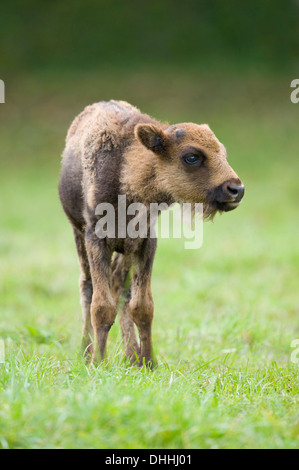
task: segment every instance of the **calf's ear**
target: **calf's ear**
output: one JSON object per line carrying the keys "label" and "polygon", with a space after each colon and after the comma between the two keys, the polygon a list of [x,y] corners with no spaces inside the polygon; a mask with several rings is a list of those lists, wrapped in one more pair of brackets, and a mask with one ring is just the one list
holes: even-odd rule
{"label": "calf's ear", "polygon": [[161,155],[165,154],[167,149],[167,136],[162,129],[155,125],[151,124],[138,124],[135,128],[135,134],[138,139],[145,147],[154,152]]}

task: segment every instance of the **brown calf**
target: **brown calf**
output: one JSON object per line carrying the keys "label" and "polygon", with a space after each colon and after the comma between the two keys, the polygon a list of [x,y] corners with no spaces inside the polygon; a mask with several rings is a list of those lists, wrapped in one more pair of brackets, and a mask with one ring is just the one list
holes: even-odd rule
{"label": "brown calf", "polygon": [[[127,206],[134,202],[141,202],[147,207],[152,203],[204,203],[204,217],[212,216],[218,211],[229,211],[238,206],[244,194],[244,186],[227,161],[225,148],[206,124],[183,123],[174,125],[159,122],[124,101],[98,102],[87,107],[74,120],[68,132],[63,156],[59,192],[62,206],[72,225],[81,269],[80,283],[81,303],[83,314],[83,333],[82,346],[86,355],[92,354],[96,363],[104,357],[108,332],[115,320],[118,302],[126,283],[126,299],[120,315],[120,322],[127,356],[134,361],[138,357],[139,365],[152,363],[152,348],[151,331],[154,307],[151,291],[151,275],[157,240],[148,236],[144,238],[123,237],[117,232],[115,237],[98,238],[95,229],[100,217],[95,210],[98,204],[108,202],[115,206],[116,227],[120,218],[117,207],[118,195],[125,195]],[[138,328],[140,342],[137,341],[134,324]]]}

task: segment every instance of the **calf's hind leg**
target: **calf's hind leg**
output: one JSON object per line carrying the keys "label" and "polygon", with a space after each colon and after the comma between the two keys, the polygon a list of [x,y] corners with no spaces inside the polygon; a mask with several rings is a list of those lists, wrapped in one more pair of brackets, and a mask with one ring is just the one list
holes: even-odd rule
{"label": "calf's hind leg", "polygon": [[133,365],[140,357],[140,347],[137,338],[133,319],[132,318],[129,306],[130,301],[131,297],[131,292],[130,287],[126,293],[127,293],[124,304],[120,312],[120,324],[122,332],[123,342],[125,348],[125,352],[126,356],[130,361]]}
{"label": "calf's hind leg", "polygon": [[131,315],[138,329],[140,341],[140,348],[139,365],[153,365],[152,336],[152,324],[154,308],[154,304],[151,292],[151,276],[154,257],[156,246],[156,238],[146,238],[140,251],[136,256],[136,269],[133,277],[131,289],[131,297],[129,303],[129,307]]}
{"label": "calf's hind leg", "polygon": [[119,253],[115,253],[112,262],[112,291],[116,302],[118,302],[120,297],[121,297],[118,308],[119,308],[119,318],[126,355],[129,360],[133,363],[136,361],[136,354],[138,358],[140,353],[133,320],[130,314],[128,306],[130,299],[130,286],[129,273],[132,263],[132,259],[130,255],[125,256]]}
{"label": "calf's hind leg", "polygon": [[116,303],[113,296],[112,285],[111,252],[107,245],[105,240],[100,240],[92,228],[87,228],[85,234],[85,243],[89,262],[93,288],[93,292],[90,311],[91,315],[91,323],[93,328],[94,338],[93,362],[98,363],[104,358],[106,345],[108,334],[116,316]]}

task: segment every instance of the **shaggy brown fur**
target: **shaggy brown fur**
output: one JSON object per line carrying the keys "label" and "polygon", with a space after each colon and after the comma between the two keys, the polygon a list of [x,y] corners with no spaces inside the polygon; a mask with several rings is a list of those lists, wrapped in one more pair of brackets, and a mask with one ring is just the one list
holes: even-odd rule
{"label": "shaggy brown fur", "polygon": [[[138,357],[139,365],[152,363],[152,351],[151,330],[154,307],[151,291],[151,274],[157,240],[149,237],[132,239],[119,237],[99,239],[95,232],[95,226],[100,217],[95,214],[96,206],[104,201],[114,205],[116,212],[116,227],[118,221],[117,204],[119,195],[126,195],[127,206],[133,202],[141,202],[147,206],[151,203],[172,203],[177,202],[204,203],[204,217],[212,216],[216,211],[227,211],[236,207],[241,201],[244,191],[241,181],[226,160],[226,151],[207,124],[184,123],[173,125],[159,122],[124,101],[100,102],[87,107],[73,122],[68,132],[63,156],[59,192],[62,205],[73,227],[81,270],[80,287],[83,316],[83,337],[82,344],[84,352],[92,354],[94,362],[104,358],[107,335],[115,319],[118,303],[122,292],[126,296],[120,320],[127,355],[134,361]],[[194,165],[188,161],[189,155],[198,158]],[[140,342],[137,341],[134,325],[138,328]]]}

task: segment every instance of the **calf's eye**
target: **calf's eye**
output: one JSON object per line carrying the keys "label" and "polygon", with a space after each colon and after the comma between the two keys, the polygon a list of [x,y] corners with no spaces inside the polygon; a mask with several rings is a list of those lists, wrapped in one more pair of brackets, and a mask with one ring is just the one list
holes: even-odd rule
{"label": "calf's eye", "polygon": [[188,165],[192,165],[199,164],[203,162],[204,158],[202,155],[192,154],[188,154],[183,157],[184,162],[188,164]]}

